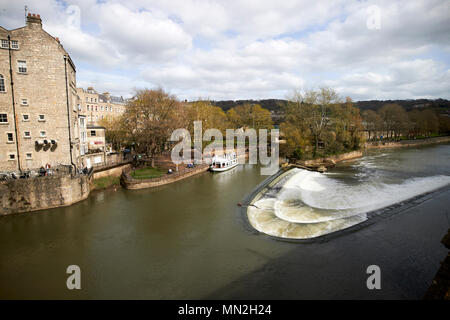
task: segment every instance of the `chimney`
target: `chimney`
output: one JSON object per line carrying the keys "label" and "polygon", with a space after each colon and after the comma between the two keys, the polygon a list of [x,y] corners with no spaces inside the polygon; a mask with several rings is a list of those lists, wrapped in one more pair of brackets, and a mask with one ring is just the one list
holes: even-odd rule
{"label": "chimney", "polygon": [[41,28],[42,28],[42,21],[39,14],[34,14],[28,13],[27,18],[27,26],[31,27],[33,26],[37,26]]}
{"label": "chimney", "polygon": [[103,94],[105,97],[107,101],[106,102],[110,103],[110,96],[109,92],[104,92]]}

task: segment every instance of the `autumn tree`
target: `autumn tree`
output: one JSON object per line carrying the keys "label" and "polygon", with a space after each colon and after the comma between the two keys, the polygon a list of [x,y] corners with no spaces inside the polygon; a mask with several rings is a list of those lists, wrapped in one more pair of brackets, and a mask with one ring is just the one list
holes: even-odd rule
{"label": "autumn tree", "polygon": [[152,159],[152,166],[154,166],[154,158],[168,148],[171,134],[175,129],[186,126],[186,121],[185,111],[176,97],[167,93],[161,89],[151,90],[145,89],[143,90],[138,90],[134,98],[130,100],[122,118],[122,125],[126,130],[127,137],[130,142],[134,142],[137,151],[145,154]]}
{"label": "autumn tree", "polygon": [[228,110],[227,115],[228,120],[231,126],[235,128],[252,128],[256,130],[261,129],[269,129],[273,128],[273,123],[270,111],[261,107],[261,106],[257,104],[253,104],[245,103],[247,104],[240,105]]}
{"label": "autumn tree", "polygon": [[365,128],[368,134],[368,138],[369,140],[378,132],[382,130],[383,124],[382,120],[379,114],[373,110],[365,110],[362,114],[362,116]]}
{"label": "autumn tree", "polygon": [[193,121],[202,121],[202,129],[204,130],[212,128],[215,128],[219,130],[224,133],[228,125],[228,120],[226,115],[224,111],[219,107],[212,105],[209,100],[204,100],[200,99],[190,103],[186,107],[186,112],[187,118],[189,122],[187,127],[190,132],[193,133]]}
{"label": "autumn tree", "polygon": [[387,135],[387,138],[393,138],[397,139],[403,134],[408,131],[409,127],[409,119],[406,112],[404,108],[397,104],[390,104],[383,105],[378,111],[378,113],[382,119],[385,128],[383,128]]}
{"label": "autumn tree", "polygon": [[285,121],[280,125],[281,133],[285,142],[281,147],[282,154],[299,159],[305,158],[316,157],[319,155],[333,154],[345,151],[358,149],[363,141],[362,126],[362,120],[358,108],[356,108],[349,97],[344,102],[332,88],[322,88],[318,90],[295,91],[288,100],[285,111]]}
{"label": "autumn tree", "polygon": [[104,118],[99,121],[99,125],[105,127],[105,140],[112,145],[113,150],[120,150],[123,145],[127,143],[126,138],[126,131],[123,125],[123,121],[121,117],[108,117],[110,116]]}
{"label": "autumn tree", "polygon": [[439,134],[450,134],[450,117],[446,114],[442,114],[438,116],[439,130]]}

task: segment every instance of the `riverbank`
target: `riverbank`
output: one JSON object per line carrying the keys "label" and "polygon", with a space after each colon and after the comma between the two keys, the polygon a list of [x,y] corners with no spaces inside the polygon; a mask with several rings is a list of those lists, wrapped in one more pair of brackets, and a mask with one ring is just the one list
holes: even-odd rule
{"label": "riverbank", "polygon": [[393,148],[415,147],[440,143],[445,143],[450,142],[450,136],[445,136],[443,137],[437,137],[413,140],[388,141],[378,142],[369,142],[365,143],[362,149],[321,158],[305,160],[299,160],[293,163],[282,164],[285,167],[294,167],[321,172],[325,172],[340,162],[361,158],[366,150],[376,149]]}
{"label": "riverbank", "polygon": [[437,137],[421,139],[413,140],[388,141],[376,142],[368,142],[364,145],[364,149],[375,149],[392,148],[413,147],[417,146],[433,144],[438,143],[443,143],[450,142],[450,136],[446,136],[442,137]]}
{"label": "riverbank", "polygon": [[194,168],[185,168],[179,171],[175,172],[171,174],[165,174],[161,176],[155,178],[145,179],[140,179],[134,178],[131,174],[131,169],[124,170],[120,178],[120,183],[124,189],[142,189],[151,188],[164,185],[185,179],[204,172],[208,171],[210,165],[204,164],[195,166]]}
{"label": "riverbank", "polygon": [[312,159],[308,160],[299,160],[294,163],[286,164],[288,165],[283,166],[289,168],[295,167],[303,169],[312,170],[322,172],[324,172],[333,167],[340,162],[359,158],[363,156],[363,152],[359,150],[354,151],[338,154],[323,158]]}
{"label": "riverbank", "polygon": [[[446,251],[439,242],[449,227],[444,211],[450,206],[450,193],[434,195],[414,207],[355,232],[345,233],[335,239],[303,244],[277,241],[248,230],[237,210],[236,204],[267,177],[260,175],[260,166],[246,164],[220,174],[200,174],[188,179],[155,189],[104,191],[95,192],[86,200],[72,206],[47,210],[40,214],[2,216],[0,226],[0,281],[3,285],[0,291],[0,299],[201,299],[209,298],[252,299],[421,299],[432,280]],[[448,161],[440,161],[448,152],[448,148],[429,147],[423,154],[424,159],[439,160],[441,164],[433,162],[431,175],[448,174]],[[80,266],[82,273],[82,290],[66,290],[67,266],[72,264]],[[382,290],[367,290],[367,267],[373,264],[381,267]],[[394,155],[403,154],[423,169],[423,162],[417,160],[419,152],[402,149]],[[390,164],[394,161],[382,161],[379,153],[375,159],[378,165]],[[347,170],[353,170],[353,166],[342,166]]]}
{"label": "riverbank", "polygon": [[396,150],[380,153],[375,152],[367,153],[363,158],[338,166],[333,170],[325,174],[287,167],[285,171],[281,170],[275,175],[267,179],[252,192],[242,203],[242,215],[251,229],[274,238],[301,243],[327,240],[347,232],[358,230],[427,200],[430,194],[449,188],[450,182],[449,166],[443,164],[448,160],[450,150],[448,144],[405,150]]}

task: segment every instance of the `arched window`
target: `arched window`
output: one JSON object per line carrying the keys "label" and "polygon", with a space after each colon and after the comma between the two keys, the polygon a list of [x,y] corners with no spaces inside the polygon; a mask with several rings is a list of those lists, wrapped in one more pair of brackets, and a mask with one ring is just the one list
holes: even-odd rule
{"label": "arched window", "polygon": [[0,92],[5,92],[5,84],[3,75],[0,74]]}

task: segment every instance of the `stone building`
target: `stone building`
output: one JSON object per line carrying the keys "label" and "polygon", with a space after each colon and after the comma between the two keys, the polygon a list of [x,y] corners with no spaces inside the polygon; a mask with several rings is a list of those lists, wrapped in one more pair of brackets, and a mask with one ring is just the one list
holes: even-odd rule
{"label": "stone building", "polygon": [[47,164],[52,166],[63,165],[80,165],[80,123],[77,100],[76,77],[76,68],[69,55],[65,50],[59,40],[46,32],[43,28],[40,16],[28,14],[26,26],[11,30],[0,27],[0,171],[14,171],[30,169],[36,169]]}
{"label": "stone building", "polygon": [[77,88],[77,92],[79,97],[80,109],[80,113],[86,116],[89,125],[99,125],[100,120],[109,117],[113,118],[122,115],[125,110],[127,101],[122,97],[111,96],[108,92],[101,94],[95,91],[93,87],[88,87],[86,90],[82,88]]}
{"label": "stone building", "polygon": [[105,127],[93,125],[88,125],[87,128],[87,135],[88,149],[91,151],[104,152],[108,151],[106,150],[105,131]]}

